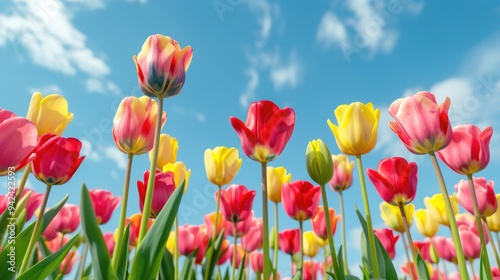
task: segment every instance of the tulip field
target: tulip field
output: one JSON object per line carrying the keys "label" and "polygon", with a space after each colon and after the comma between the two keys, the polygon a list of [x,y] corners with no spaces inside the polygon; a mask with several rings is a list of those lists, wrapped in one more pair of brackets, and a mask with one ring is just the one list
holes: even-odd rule
{"label": "tulip field", "polygon": [[[0,279],[160,279],[165,280],[224,279],[347,279],[500,279],[500,264],[498,234],[500,230],[500,210],[493,182],[476,174],[489,165],[493,127],[451,123],[449,115],[452,97],[439,102],[431,91],[418,91],[393,101],[388,109],[391,120],[387,123],[381,123],[381,110],[371,103],[355,102],[335,105],[333,116],[325,116],[325,129],[331,129],[331,139],[311,139],[301,151],[286,150],[301,115],[291,107],[278,105],[271,100],[264,99],[249,103],[246,115],[228,115],[227,119],[240,145],[208,147],[202,156],[205,173],[191,174],[185,163],[177,158],[179,143],[175,136],[166,133],[164,127],[167,117],[165,101],[174,102],[188,80],[190,65],[196,61],[193,48],[168,36],[156,34],[148,37],[133,59],[137,72],[137,83],[142,95],[124,97],[117,107],[112,124],[112,138],[118,151],[127,157],[126,167],[120,177],[123,182],[122,194],[114,193],[108,189],[89,188],[85,183],[79,187],[78,205],[68,203],[68,196],[55,197],[54,189],[68,184],[87,158],[81,140],[64,134],[74,117],[64,95],[33,93],[26,116],[17,115],[7,108],[0,108],[0,179],[8,184],[7,193],[0,195]],[[193,176],[200,177],[212,186],[210,212],[204,213],[203,224],[179,224],[180,208]],[[426,158],[431,173],[423,174],[417,163],[402,156],[377,159],[378,166],[364,167],[364,162],[377,145],[379,126],[388,126],[413,157]],[[303,162],[309,178],[294,179],[285,166],[274,166],[273,162],[286,152],[293,154]],[[418,179],[426,175],[436,182],[435,194],[424,199],[425,208],[415,209]],[[247,172],[241,162],[247,158],[259,173],[253,174],[260,186],[245,186],[234,179],[239,172]],[[347,239],[359,240],[362,251],[358,267],[351,267]],[[361,229],[359,236],[351,236],[346,230],[346,220],[355,221]],[[463,179],[447,186],[442,170],[456,173]],[[398,242],[404,244],[397,253],[407,259],[403,265],[395,265],[394,260]],[[343,198],[345,192],[356,192],[356,204],[346,204]],[[29,178],[45,188],[42,194],[27,186]],[[141,166],[132,160],[142,155],[148,158],[149,166]],[[380,216],[386,225],[383,229],[374,226],[374,217]],[[143,178],[131,178],[133,168],[142,169]],[[278,219],[278,212],[286,213],[288,228],[283,227],[284,221]],[[138,205],[140,212],[132,213],[126,209],[129,204]],[[368,190],[376,190],[378,198],[369,197]],[[113,232],[103,233],[103,225],[113,228]],[[280,263],[289,263],[290,270],[284,271]],[[340,201],[332,207],[329,197]],[[137,191],[138,201],[130,194]],[[446,235],[438,235],[440,226]]]}

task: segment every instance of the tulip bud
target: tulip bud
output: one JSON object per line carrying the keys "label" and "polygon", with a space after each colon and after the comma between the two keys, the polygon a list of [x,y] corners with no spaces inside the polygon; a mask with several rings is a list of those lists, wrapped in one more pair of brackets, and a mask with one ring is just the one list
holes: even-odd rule
{"label": "tulip bud", "polygon": [[316,139],[318,140],[313,140],[308,143],[306,151],[306,165],[308,173],[312,180],[321,185],[324,185],[330,181],[333,176],[333,162],[330,151],[326,145],[321,139]]}

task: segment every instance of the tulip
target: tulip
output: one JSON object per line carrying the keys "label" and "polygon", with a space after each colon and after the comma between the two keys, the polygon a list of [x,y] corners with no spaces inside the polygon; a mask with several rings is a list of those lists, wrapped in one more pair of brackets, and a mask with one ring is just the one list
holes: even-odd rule
{"label": "tulip", "polygon": [[35,124],[38,130],[38,134],[40,137],[44,134],[49,133],[61,136],[67,126],[72,120],[74,116],[73,113],[68,113],[68,102],[63,96],[56,94],[50,94],[45,97],[44,98],[40,92],[35,92],[32,96],[26,118]]}
{"label": "tulip", "polygon": [[113,233],[109,232],[103,234],[103,237],[106,244],[106,246],[108,250],[109,255],[112,256],[114,251],[115,245],[115,243]]}
{"label": "tulip", "polygon": [[423,260],[429,263],[436,263],[436,261],[432,258],[431,254],[431,250],[433,250],[430,240],[427,240],[423,241],[414,241],[413,244],[419,251],[421,256]]}
{"label": "tulip", "polygon": [[[119,105],[118,109],[113,120],[113,125],[112,132],[114,141],[119,150],[126,154],[140,155],[149,152],[153,147],[156,122],[158,111],[158,106],[155,100],[144,96],[138,98],[136,97],[130,96],[124,98]],[[166,119],[166,113],[162,112],[162,127]]]}
{"label": "tulip", "polygon": [[[245,186],[233,184],[229,186],[226,190],[221,190],[221,199],[222,213],[225,218],[228,222],[236,223],[242,221],[248,217],[251,213],[252,206],[253,200],[256,194],[253,190],[249,191]],[[216,197],[218,195],[216,192]]]}
{"label": "tulip", "polygon": [[313,258],[316,256],[318,252],[321,247],[319,241],[319,237],[312,231],[307,231],[303,233],[303,249],[304,255]]}
{"label": "tulip", "polygon": [[248,252],[253,252],[258,249],[262,247],[262,237],[263,239],[262,230],[262,219],[252,219],[252,224],[249,230],[242,236],[241,243],[244,249]]}
{"label": "tulip", "polygon": [[473,125],[460,125],[453,128],[452,139],[450,143],[445,149],[441,150],[437,153],[440,158],[444,162],[454,171],[460,174],[467,175],[471,175],[484,169],[488,165],[490,158],[489,144],[493,133],[491,126],[489,126],[483,131]]}
{"label": "tulip", "polygon": [[[402,215],[399,206],[394,206],[386,202],[381,202],[380,207],[381,217],[387,226],[396,231],[401,233],[405,232]],[[414,204],[408,204],[404,206],[404,210],[406,215],[406,219],[409,226],[411,226],[413,213],[415,208]]]}
{"label": "tulip", "polygon": [[332,155],[333,166],[334,170],[332,179],[329,182],[329,186],[335,191],[340,192],[345,190],[351,186],[353,178],[352,179],[352,174],[354,166],[354,162],[352,160],[350,163],[348,157],[342,154]]}
{"label": "tulip", "polygon": [[[231,262],[232,266],[236,267],[236,268],[240,267],[242,259],[246,255],[246,251],[244,249],[241,244],[237,244],[236,246],[233,244],[232,243],[229,247],[229,252],[230,250],[231,254],[234,254],[234,251],[236,251],[236,258],[235,262],[232,258]],[[242,267],[246,267],[248,263],[248,258],[245,258],[245,262]]]}
{"label": "tulip", "polygon": [[[487,217],[491,215],[496,212],[497,208],[497,202],[494,190],[494,181],[486,181],[486,179],[482,177],[478,178],[474,177],[473,180],[473,189],[476,194],[477,201],[478,205],[479,215],[482,217]],[[455,189],[457,192],[457,197],[459,202],[469,213],[474,214],[473,205],[471,197],[469,181],[465,180],[461,180],[455,185]]]}
{"label": "tulip", "polygon": [[247,119],[245,124],[240,120],[234,117],[230,117],[231,124],[236,131],[240,139],[244,151],[247,156],[252,159],[261,162],[268,162],[277,158],[282,152],[285,146],[290,138],[294,128],[295,122],[295,114],[292,108],[285,108],[281,109],[271,101],[265,100],[257,102],[253,102],[248,109]]}
{"label": "tulip", "polygon": [[263,253],[261,252],[252,252],[250,255],[250,263],[252,268],[255,273],[260,274],[263,272]]}
{"label": "tulip", "polygon": [[[306,260],[303,265],[302,272],[302,280],[315,280],[317,279],[317,275],[320,270],[320,266],[316,260]],[[297,267],[294,263],[292,269],[294,274],[297,270]]]}
{"label": "tulip", "polygon": [[[205,233],[204,228],[200,226],[189,225],[179,226],[178,236],[179,250],[180,255],[187,256],[191,255],[195,250],[199,248],[199,244],[201,240],[201,236]],[[172,234],[169,236],[173,236]]]}
{"label": "tulip", "polygon": [[[200,230],[198,234],[199,241],[199,245],[195,261],[196,266],[197,265],[201,265],[205,256],[206,251],[208,246],[209,238],[207,234],[206,228],[204,226],[200,226]],[[224,241],[222,244],[221,251],[224,247]]]}
{"label": "tulip", "polygon": [[70,238],[66,235],[62,233],[56,233],[55,237],[53,239],[49,240],[45,240],[45,244],[47,248],[50,252],[56,252],[65,244],[69,242]]}
{"label": "tulip", "polygon": [[308,173],[312,180],[321,185],[328,183],[331,179],[333,175],[333,162],[330,151],[325,143],[320,139],[309,141],[306,150],[306,165]]}
{"label": "tulip", "polygon": [[[151,210],[150,214],[152,218],[156,217],[162,209],[174,191],[176,186],[174,182],[174,174],[171,172],[161,172],[160,170],[156,170],[155,179],[153,194],[153,198],[151,206]],[[147,189],[147,184],[150,175],[149,171],[145,171],[143,181],[137,181],[137,186],[139,194],[139,206],[142,212],[144,207],[144,203]]]}
{"label": "tulip", "polygon": [[[79,257],[76,250],[70,250],[62,262],[59,267],[58,272],[66,275],[70,273],[73,266]],[[49,241],[44,241],[47,248],[51,253],[55,253],[69,241],[69,237],[62,233],[57,233],[56,237]]]}
{"label": "tulip", "polygon": [[70,274],[71,271],[75,263],[79,260],[79,255],[75,248],[74,250],[69,251],[68,253],[61,263],[59,269],[59,273],[66,275]]}
{"label": "tulip", "polygon": [[376,146],[377,138],[378,124],[380,117],[380,110],[373,107],[372,103],[367,103],[366,105],[360,102],[354,102],[349,105],[345,104],[338,106],[334,112],[338,125],[339,126],[334,125],[328,118],[328,124],[333,134],[334,134],[337,145],[344,154],[357,156],[369,153]]}
{"label": "tulip", "polygon": [[[469,260],[471,260],[479,258],[481,254],[482,243],[474,217],[466,214],[459,214],[457,217],[457,224],[463,249],[464,256]],[[489,241],[488,235],[484,234],[484,245],[486,245]],[[483,232],[487,232],[486,225],[482,222]]]}
{"label": "tulip", "polygon": [[[442,194],[436,194],[431,197],[424,197],[424,203],[432,218],[433,219],[440,224],[450,227],[450,223],[444,203]],[[458,201],[457,196],[453,195],[448,197],[451,202],[452,210],[454,214],[453,216],[458,213]]]}
{"label": "tulip", "polygon": [[[219,216],[217,220],[218,220],[217,226],[215,232],[217,236],[221,233],[223,229],[225,229],[230,225],[226,225],[226,221],[223,217],[222,213],[215,214],[217,213],[213,212],[212,213],[204,215],[204,222],[207,232],[208,236],[213,236],[215,224],[216,216],[217,215]],[[225,231],[225,235],[227,235],[227,231]]]}
{"label": "tulip", "polygon": [[116,209],[120,202],[120,197],[114,197],[112,193],[108,191],[100,189],[89,190],[89,193],[94,210],[97,220],[98,224],[102,225],[108,222],[114,210]]}
{"label": "tulip", "polygon": [[457,258],[456,249],[453,240],[450,238],[446,238],[441,236],[437,236],[432,238],[433,246],[434,246],[439,257],[446,260],[450,262],[457,263]]}
{"label": "tulip", "polygon": [[[80,223],[80,207],[77,205],[65,204],[61,209],[56,215],[51,222],[46,228],[42,235],[45,240],[51,240],[57,237],[58,233],[66,234],[74,232],[78,227]],[[43,213],[39,213],[40,216]]]}
{"label": "tulip", "polygon": [[233,147],[229,148],[224,146],[219,146],[212,149],[206,149],[204,157],[205,169],[207,176],[208,180],[215,185],[219,186],[219,187],[230,183],[234,178],[238,172],[242,162],[237,149]]}
{"label": "tulip", "polygon": [[0,214],[1,216],[6,209],[7,209],[8,205],[8,197],[5,195],[0,195]]}
{"label": "tulip", "polygon": [[[221,265],[231,258],[231,252],[229,251],[230,241],[228,240],[223,240],[221,244],[221,248],[219,254],[217,265]],[[203,255],[204,257],[204,254]]]}
{"label": "tulip", "polygon": [[[142,213],[136,213],[126,219],[125,224],[125,225],[129,224],[129,244],[134,247],[137,246],[137,241],[140,229],[142,216]],[[153,223],[154,220],[150,218],[149,221],[148,225],[148,229],[150,228]],[[115,238],[116,240],[116,235]]]}
{"label": "tulip", "polygon": [[[324,210],[322,206],[320,206],[312,219],[312,226],[314,231],[317,236],[324,240],[327,240],[328,238],[327,228],[326,221],[324,213]],[[329,215],[331,222],[330,222],[332,230],[332,234],[335,234],[338,222],[341,217],[340,215],[336,215],[336,213],[334,209],[333,208],[329,208]]]}
{"label": "tulip", "polygon": [[275,203],[280,203],[282,200],[281,194],[282,188],[284,184],[290,182],[292,175],[283,167],[275,167],[267,166],[267,188],[268,198]]}
{"label": "tulip", "polygon": [[394,259],[396,251],[395,250],[395,245],[399,238],[399,234],[395,236],[392,230],[385,228],[381,229],[375,229],[374,232],[377,237],[388,254],[390,258],[390,259]]}
{"label": "tulip", "polygon": [[38,207],[40,206],[43,200],[44,196],[44,194],[38,193],[33,190],[28,188],[24,188],[21,194],[21,199],[25,196],[29,194],[28,200],[26,204],[26,221],[30,220]]}
{"label": "tulip", "polygon": [[[500,232],[500,207],[497,207],[497,210],[491,215],[487,217],[486,218],[487,224],[490,231],[499,232]],[[500,194],[496,194],[497,205],[500,204]]]}
{"label": "tulip", "polygon": [[260,222],[261,227],[262,225],[262,220],[261,218],[260,221],[256,221],[260,219],[258,219],[253,217],[254,216],[254,212],[252,211],[250,215],[248,216],[243,220],[239,222],[235,223],[228,221],[226,221],[226,234],[237,238],[245,236],[254,225]]}
{"label": "tulip", "polygon": [[367,170],[367,175],[374,185],[377,191],[383,200],[395,206],[402,206],[412,202],[415,196],[416,192],[418,178],[417,177],[417,166],[415,162],[408,163],[405,159],[398,157],[391,158],[388,158],[380,161],[377,171],[370,169]]}
{"label": "tulip", "polygon": [[296,254],[299,250],[300,237],[300,233],[299,229],[287,229],[283,231],[278,233],[278,242],[280,250],[287,254],[291,255]]}
{"label": "tulip", "polygon": [[314,186],[309,182],[301,180],[297,180],[292,182],[284,184],[282,190],[282,201],[285,211],[291,218],[301,222],[312,218],[317,211],[320,197],[320,186]]}
{"label": "tulip", "polygon": [[[178,141],[177,139],[167,134],[161,134],[160,136],[159,149],[157,161],[156,166],[157,169],[162,169],[162,167],[168,163],[174,163],[176,162],[178,147],[179,149]],[[154,160],[153,159],[153,154],[151,150],[148,154],[150,161]]]}
{"label": "tulip", "polygon": [[138,77],[138,82],[142,92],[146,95],[152,97],[159,97],[163,98],[175,96],[180,93],[185,81],[185,76],[190,64],[193,54],[193,49],[189,46],[181,48],[178,42],[170,37],[159,34],[155,34],[148,37],[144,43],[141,50],[137,56],[133,55],[133,59],[136,65]]}
{"label": "tulip", "polygon": [[163,172],[172,172],[174,175],[175,186],[176,188],[180,186],[183,181],[184,181],[184,194],[188,187],[189,178],[191,173],[191,170],[186,168],[185,164],[183,162],[179,161],[178,162],[172,163],[168,163],[162,167]]}
{"label": "tulip", "polygon": [[413,217],[415,222],[415,224],[419,232],[424,236],[429,237],[433,237],[437,232],[439,228],[439,224],[433,217],[428,209],[419,209],[414,212],[414,213]]}
{"label": "tulip", "polygon": [[17,116],[13,113],[4,109],[0,109],[0,136],[0,163],[0,176],[11,174],[21,169],[31,161],[36,156],[33,152],[37,144],[38,135],[36,126],[27,119]]}

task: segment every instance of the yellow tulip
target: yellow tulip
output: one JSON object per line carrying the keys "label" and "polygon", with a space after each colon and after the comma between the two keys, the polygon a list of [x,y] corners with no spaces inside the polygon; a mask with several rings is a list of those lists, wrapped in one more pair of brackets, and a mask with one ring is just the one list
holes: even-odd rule
{"label": "yellow tulip", "polygon": [[377,141],[378,125],[380,117],[380,110],[373,107],[372,103],[367,103],[366,105],[360,102],[354,102],[349,105],[345,104],[337,107],[334,112],[335,116],[337,120],[338,126],[334,124],[328,119],[328,123],[335,137],[335,139],[339,148],[344,154],[357,156],[369,153],[375,146]]}
{"label": "yellow tulip", "polygon": [[267,166],[267,191],[269,200],[273,201],[273,202],[277,203],[281,202],[281,195],[282,187],[285,183],[290,182],[292,174],[288,173],[287,175],[287,170],[283,167],[275,167]]}
{"label": "yellow tulip", "polygon": [[[487,224],[489,229],[494,232],[500,232],[500,206],[498,206],[496,212],[494,213],[488,217],[486,217]],[[498,205],[500,205],[500,194],[496,194],[497,204]]]}
{"label": "yellow tulip", "polygon": [[189,178],[191,173],[190,169],[187,170],[185,165],[183,162],[179,161],[178,162],[172,163],[167,163],[167,164],[163,166],[162,171],[165,172],[169,172],[169,171],[174,173],[174,182],[176,187],[179,187],[182,181],[184,180],[184,194],[188,187]]}
{"label": "yellow tulip", "polygon": [[419,209],[415,211],[413,216],[415,221],[415,224],[419,232],[424,236],[429,237],[433,237],[437,232],[439,227],[439,223],[433,219],[431,215],[428,210],[424,209]]}
{"label": "yellow tulip", "polygon": [[239,156],[238,150],[233,147],[229,148],[224,146],[218,146],[213,149],[209,149],[205,150],[204,158],[205,168],[208,180],[212,183],[220,187],[224,185],[229,184],[234,178],[238,172],[241,166],[242,160]]}
{"label": "yellow tulip", "polygon": [[35,124],[38,130],[38,135],[40,136],[46,133],[52,133],[61,136],[64,131],[73,118],[74,117],[73,113],[69,113],[67,100],[63,96],[56,94],[50,94],[45,97],[44,98],[40,92],[35,92],[32,97],[29,106],[28,112],[26,118]]}
{"label": "yellow tulip", "polygon": [[175,233],[172,231],[169,235],[168,239],[167,240],[166,247],[169,252],[173,255],[174,255],[175,251]]}
{"label": "yellow tulip", "polygon": [[[405,232],[404,223],[403,225],[403,220],[399,206],[394,206],[384,201],[380,205],[381,218],[382,218],[387,226],[396,231],[401,233]],[[404,206],[404,208],[407,222],[409,227],[411,226],[412,222],[412,218],[415,207],[413,204],[408,204]]]}
{"label": "yellow tulip", "polygon": [[[174,163],[176,162],[178,147],[179,149],[178,141],[177,139],[167,134],[161,134],[160,137],[158,157],[157,164],[157,169],[162,169],[162,167],[168,163]],[[149,151],[149,158],[151,162],[153,158],[153,151]]]}
{"label": "yellow tulip", "polygon": [[303,249],[304,255],[312,258],[316,256],[320,248],[320,244],[318,241],[319,237],[312,231],[307,231],[303,233]]}
{"label": "yellow tulip", "polygon": [[[442,194],[436,194],[431,197],[424,197],[424,203],[427,209],[434,220],[440,224],[444,225],[449,227],[450,225]],[[456,195],[449,196],[453,211],[455,215],[458,214],[458,200]]]}

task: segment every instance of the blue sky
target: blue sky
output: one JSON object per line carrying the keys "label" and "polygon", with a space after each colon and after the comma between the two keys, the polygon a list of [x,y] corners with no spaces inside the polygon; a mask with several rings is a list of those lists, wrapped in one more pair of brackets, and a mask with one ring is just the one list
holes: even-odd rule
{"label": "blue sky", "polygon": [[[374,151],[365,157],[364,167],[376,168],[378,161],[385,157],[399,155],[418,163],[420,176],[415,208],[423,208],[423,197],[439,192],[429,158],[411,155],[389,129],[387,108],[395,99],[423,90],[434,92],[440,102],[448,95],[452,101],[450,116],[453,125],[468,123],[497,128],[500,102],[500,57],[499,6],[492,1],[470,2],[378,1],[373,0],[319,1],[314,3],[261,0],[167,1],[53,0],[39,1],[14,0],[0,2],[0,77],[1,107],[25,116],[32,92],[41,91],[43,95],[58,93],[66,97],[75,116],[64,135],[82,139],[87,157],[70,183],[53,189],[50,203],[54,203],[69,192],[71,203],[78,203],[81,184],[85,182],[89,188],[105,188],[121,196],[126,157],[115,148],[111,134],[111,126],[116,107],[124,96],[141,96],[132,59],[149,35],[159,33],[173,37],[183,46],[192,45],[194,54],[182,94],[166,101],[167,121],[162,131],[179,139],[179,157],[192,171],[189,187],[180,210],[180,223],[200,224],[203,214],[216,210],[212,197],[214,189],[207,181],[203,163],[203,150],[221,145],[238,147],[243,158],[242,167],[234,182],[259,190],[259,165],[245,157],[235,132],[229,124],[230,115],[245,119],[248,103],[262,99],[271,99],[280,106],[292,106],[298,115],[295,131],[283,154],[271,166],[283,165],[291,172],[293,179],[309,179],[305,169],[304,156],[308,140],[323,138],[334,154],[339,152],[326,121],[338,105],[356,101],[371,102],[382,111],[378,144]],[[361,207],[357,175],[353,187],[346,192],[348,234],[358,234],[359,226],[353,212],[354,203]],[[136,183],[148,167],[147,155],[134,160],[129,214],[138,212]],[[496,152],[500,146],[499,136],[494,132],[490,166],[479,175],[495,180],[500,157]],[[370,183],[368,187],[375,228],[384,226],[378,214],[379,198]],[[351,266],[359,262],[359,247],[356,236],[349,245]],[[447,170],[443,165],[449,192],[461,177]],[[280,229],[298,226],[280,209]],[[41,192],[45,188],[31,177],[28,185]],[[330,206],[338,208],[337,194],[329,192]],[[110,232],[117,223],[118,211],[104,230]],[[396,263],[403,263],[403,252],[399,246]],[[255,210],[260,217],[260,195],[255,200]],[[288,271],[288,264],[283,264],[283,270]],[[447,228],[439,232],[448,235]],[[340,243],[340,233],[335,238]],[[422,239],[415,233],[415,240]]]}

